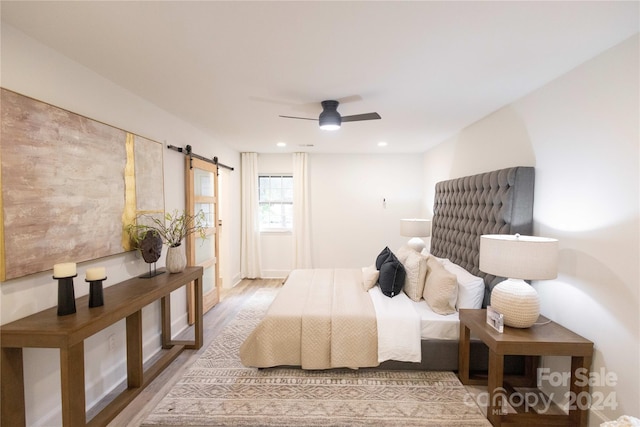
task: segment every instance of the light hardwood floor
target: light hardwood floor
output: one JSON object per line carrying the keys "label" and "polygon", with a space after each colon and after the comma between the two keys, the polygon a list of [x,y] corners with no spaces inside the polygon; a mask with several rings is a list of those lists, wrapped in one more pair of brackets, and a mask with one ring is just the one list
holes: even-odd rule
{"label": "light hardwood floor", "polygon": [[[257,290],[261,288],[282,286],[283,279],[257,279],[253,280],[245,279],[232,288],[223,290],[221,297],[221,301],[204,316],[204,342],[201,350],[185,350],[148,386],[107,426],[112,427],[138,427],[146,417],[179,379],[184,371],[204,352],[211,342],[230,320],[234,318],[241,307]],[[99,404],[88,413],[89,418],[103,405]],[[107,396],[104,400],[108,402],[111,396]],[[186,330],[185,334],[193,333]]]}

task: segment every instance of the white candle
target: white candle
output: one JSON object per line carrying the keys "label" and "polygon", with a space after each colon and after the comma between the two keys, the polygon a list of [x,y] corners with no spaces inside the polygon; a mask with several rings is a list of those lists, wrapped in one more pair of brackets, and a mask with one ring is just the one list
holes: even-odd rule
{"label": "white candle", "polygon": [[90,268],[86,270],[86,280],[91,281],[93,281],[102,280],[106,278],[106,272],[105,267],[97,267],[93,268]]}
{"label": "white candle", "polygon": [[53,270],[53,276],[57,278],[71,277],[76,275],[76,263],[62,263],[58,264],[55,264]]}

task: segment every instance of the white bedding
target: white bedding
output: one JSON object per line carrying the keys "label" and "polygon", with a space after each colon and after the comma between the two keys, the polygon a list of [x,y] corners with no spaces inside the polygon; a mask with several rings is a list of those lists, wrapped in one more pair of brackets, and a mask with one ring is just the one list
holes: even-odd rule
{"label": "white bedding", "polygon": [[419,363],[421,359],[421,341],[420,337],[421,321],[420,317],[414,308],[414,302],[410,300],[406,294],[400,293],[392,298],[385,296],[379,287],[375,286],[368,291],[374,306],[376,313],[378,340],[378,361],[394,360]]}
{"label": "white bedding", "polygon": [[422,340],[459,340],[459,314],[457,311],[449,315],[441,315],[434,312],[424,300],[417,302],[411,301],[414,309],[418,314],[420,318],[420,335]]}
{"label": "white bedding", "polygon": [[459,333],[458,312],[445,317],[432,311],[425,300],[414,302],[403,292],[392,298],[385,296],[379,286],[374,286],[364,295],[361,269],[316,269],[293,271],[266,315],[241,346],[240,357],[245,366],[266,367],[286,365],[300,366],[306,369],[326,369],[336,367],[371,367],[388,360],[421,363],[421,343],[422,339],[457,340]]}
{"label": "white bedding", "polygon": [[458,312],[448,315],[441,315],[434,312],[424,300],[417,302],[411,300],[406,294],[402,293],[392,298],[384,296],[377,285],[368,291],[376,311],[378,334],[378,358],[379,362],[390,360],[421,362],[421,340],[459,340],[459,317]]}

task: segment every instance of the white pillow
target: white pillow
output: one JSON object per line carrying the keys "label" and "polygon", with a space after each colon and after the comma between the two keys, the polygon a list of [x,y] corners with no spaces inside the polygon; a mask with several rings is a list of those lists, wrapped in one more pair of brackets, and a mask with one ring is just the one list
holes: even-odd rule
{"label": "white pillow", "polygon": [[367,291],[375,286],[378,280],[379,275],[379,271],[377,270],[375,265],[370,266],[362,268],[362,274],[363,280],[362,284],[365,291]]}
{"label": "white pillow", "polygon": [[485,287],[484,280],[481,278],[473,275],[463,268],[447,259],[444,259],[442,263],[445,269],[456,276],[458,287],[458,294],[456,306],[457,309],[465,308],[476,309],[482,308],[482,304],[485,292]]}

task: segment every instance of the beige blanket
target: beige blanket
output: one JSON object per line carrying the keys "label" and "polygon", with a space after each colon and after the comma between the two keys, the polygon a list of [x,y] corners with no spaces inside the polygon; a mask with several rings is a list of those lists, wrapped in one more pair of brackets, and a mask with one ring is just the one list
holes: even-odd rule
{"label": "beige blanket", "polygon": [[378,365],[376,313],[373,304],[367,292],[363,290],[361,269],[315,269],[293,271],[268,310],[265,317],[240,347],[240,359],[244,365],[254,367],[299,366],[305,369],[316,369],[373,367]]}

